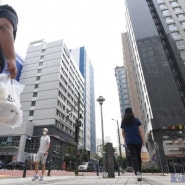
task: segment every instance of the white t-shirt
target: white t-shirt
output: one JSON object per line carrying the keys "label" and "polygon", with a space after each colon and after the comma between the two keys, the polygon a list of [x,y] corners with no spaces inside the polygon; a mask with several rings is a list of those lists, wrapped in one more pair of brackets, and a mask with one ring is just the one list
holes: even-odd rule
{"label": "white t-shirt", "polygon": [[47,144],[50,143],[50,136],[46,135],[44,136],[42,136],[40,140],[40,146],[38,152],[43,153],[45,153],[47,150]]}

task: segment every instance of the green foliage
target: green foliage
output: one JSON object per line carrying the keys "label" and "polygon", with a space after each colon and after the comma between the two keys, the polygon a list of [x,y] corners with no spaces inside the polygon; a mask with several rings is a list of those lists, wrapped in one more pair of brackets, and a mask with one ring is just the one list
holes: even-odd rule
{"label": "green foliage", "polygon": [[67,171],[74,171],[77,157],[78,159],[78,164],[80,164],[82,162],[86,162],[90,161],[90,153],[87,151],[83,149],[82,150],[78,150],[78,154],[76,157],[76,146],[69,146],[69,145],[65,147],[65,159],[64,159],[67,165]]}
{"label": "green foliage", "polygon": [[73,171],[75,170],[71,167],[69,167],[68,166],[67,171]]}
{"label": "green foliage", "polygon": [[78,151],[80,152],[80,162],[86,162],[90,161],[90,153],[87,151],[83,149],[83,150]]}
{"label": "green foliage", "polygon": [[160,169],[156,168],[144,168],[143,170],[142,168],[142,173],[160,173]]}
{"label": "green foliage", "polygon": [[99,157],[99,165],[102,166],[103,166],[103,158],[101,157]]}
{"label": "green foliage", "polygon": [[65,151],[65,160],[75,161],[74,160],[76,159],[76,155],[74,154],[76,154],[75,150],[76,152],[75,147],[76,146],[66,146]]}
{"label": "green foliage", "polygon": [[67,169],[67,171],[74,171],[74,168],[76,160],[76,155],[74,154],[76,154],[75,150],[76,152],[75,146],[68,146],[70,145],[66,146],[64,152],[65,150],[64,154],[65,152],[65,158],[64,159],[66,163]]}

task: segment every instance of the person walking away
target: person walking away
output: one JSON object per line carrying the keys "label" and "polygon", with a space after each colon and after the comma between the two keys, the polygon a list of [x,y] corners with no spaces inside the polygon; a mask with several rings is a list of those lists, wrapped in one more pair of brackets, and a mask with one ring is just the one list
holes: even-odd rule
{"label": "person walking away", "polygon": [[11,6],[7,5],[1,5],[0,8],[0,73],[9,73],[11,78],[14,80],[17,74],[17,70],[15,56],[14,42],[16,37],[17,27],[18,21],[18,17],[16,12]]}
{"label": "person walking away", "polygon": [[122,135],[125,143],[128,148],[130,155],[132,166],[134,169],[136,177],[137,175],[137,180],[140,181],[142,180],[141,167],[141,149],[142,145],[145,145],[144,137],[144,133],[142,125],[139,119],[135,117],[133,113],[132,108],[129,107],[125,109],[125,111],[124,116],[121,123]]}
{"label": "person walking away", "polygon": [[[50,136],[46,135],[48,134],[48,130],[49,129],[45,128],[43,130],[43,135],[40,139],[40,146],[35,158],[35,173],[33,177],[32,181],[34,181],[38,179],[39,181],[43,181],[44,179],[43,177],[45,172],[45,168],[46,160],[47,158],[50,145]],[[38,165],[40,161],[42,165],[42,175],[40,177],[40,180],[38,175]]]}

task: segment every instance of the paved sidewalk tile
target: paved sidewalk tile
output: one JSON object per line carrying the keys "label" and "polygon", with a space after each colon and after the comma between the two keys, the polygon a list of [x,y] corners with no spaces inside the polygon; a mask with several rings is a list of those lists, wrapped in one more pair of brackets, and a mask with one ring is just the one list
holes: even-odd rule
{"label": "paved sidewalk tile", "polygon": [[136,181],[136,177],[128,177],[114,178],[110,178],[92,177],[77,177],[73,176],[75,177],[45,177],[45,181],[42,182],[38,181],[31,181],[32,178],[31,177],[25,178],[19,178],[1,179],[0,181],[0,185],[33,185],[35,184],[40,185],[44,184],[59,185],[125,185],[134,185],[139,184],[148,185],[148,183],[144,182],[145,181],[139,183]]}
{"label": "paved sidewalk tile", "polygon": [[170,175],[168,176],[149,176],[143,177],[143,181],[137,182],[136,176],[117,176],[114,178],[103,178],[100,176],[55,176],[47,177],[49,176],[44,177],[44,181],[32,181],[32,177],[20,178],[21,177],[13,178],[4,178],[0,179],[0,185],[44,185],[42,184],[51,185],[152,185],[182,185],[179,183],[171,183],[171,177]]}

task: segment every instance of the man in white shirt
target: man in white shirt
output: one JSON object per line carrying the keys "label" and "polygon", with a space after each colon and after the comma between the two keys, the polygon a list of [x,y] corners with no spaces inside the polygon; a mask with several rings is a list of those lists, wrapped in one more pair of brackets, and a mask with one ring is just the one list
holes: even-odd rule
{"label": "man in white shirt", "polygon": [[[48,131],[47,127],[46,129],[45,127],[43,130],[43,135],[40,140],[40,146],[35,158],[35,174],[32,180],[33,181],[37,180],[38,178],[39,180],[39,181],[43,181],[44,180],[43,177],[45,172],[45,168],[46,160],[48,155],[48,151],[50,146],[50,136],[47,135]],[[41,160],[42,166],[42,174],[40,178],[40,180],[38,174],[38,165]]]}

